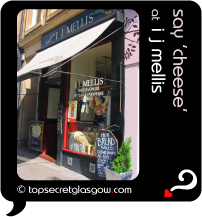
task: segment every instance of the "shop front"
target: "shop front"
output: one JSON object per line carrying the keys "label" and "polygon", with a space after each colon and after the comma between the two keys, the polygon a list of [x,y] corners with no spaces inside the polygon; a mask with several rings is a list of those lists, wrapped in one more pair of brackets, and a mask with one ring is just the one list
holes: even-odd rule
{"label": "shop front", "polygon": [[42,36],[41,45],[35,60],[25,69],[32,72],[41,69],[41,77],[39,85],[38,121],[44,121],[44,131],[42,147],[42,154],[47,154],[56,160],[56,164],[62,166],[86,176],[93,180],[99,179],[97,165],[97,139],[100,133],[104,130],[110,130],[116,139],[119,147],[124,139],[125,126],[125,77],[124,54],[125,50],[124,15],[124,10],[105,9],[94,9],[86,11],[48,33]]}

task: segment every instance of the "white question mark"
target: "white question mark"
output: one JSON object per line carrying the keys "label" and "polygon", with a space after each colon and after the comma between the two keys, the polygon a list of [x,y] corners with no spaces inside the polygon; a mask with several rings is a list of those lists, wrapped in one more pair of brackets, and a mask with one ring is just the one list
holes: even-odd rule
{"label": "white question mark", "polygon": [[186,169],[180,172],[178,177],[180,181],[184,181],[184,178],[182,177],[184,174],[185,173],[190,173],[193,177],[193,179],[191,183],[187,185],[186,185],[182,186],[184,185],[175,186],[170,189],[170,191],[173,191],[177,189],[182,189],[187,190],[191,189],[195,187],[197,183],[197,178],[194,172],[190,170]]}

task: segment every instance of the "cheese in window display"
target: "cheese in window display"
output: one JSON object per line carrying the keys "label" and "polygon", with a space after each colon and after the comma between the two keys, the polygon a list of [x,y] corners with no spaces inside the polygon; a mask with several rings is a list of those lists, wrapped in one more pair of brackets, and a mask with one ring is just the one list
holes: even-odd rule
{"label": "cheese in window display", "polygon": [[74,134],[74,137],[75,141],[84,145],[88,144],[86,143],[91,143],[92,141],[91,137],[90,137],[86,135],[80,131],[76,131]]}
{"label": "cheese in window display", "polygon": [[[90,136],[86,135],[86,133],[85,132],[77,131],[75,132],[74,133],[74,139],[75,141],[73,143],[74,147],[74,151],[80,152],[83,153],[90,155],[96,155],[96,143],[97,136],[93,135],[91,135],[95,137],[91,138]],[[93,145],[94,143],[95,145]]]}

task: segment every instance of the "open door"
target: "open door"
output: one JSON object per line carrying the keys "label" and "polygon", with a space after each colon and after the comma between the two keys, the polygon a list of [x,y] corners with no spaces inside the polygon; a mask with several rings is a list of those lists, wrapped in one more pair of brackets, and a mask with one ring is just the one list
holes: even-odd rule
{"label": "open door", "polygon": [[58,105],[60,102],[60,85],[59,85],[55,82],[50,84],[45,84],[44,109],[43,117],[44,125],[44,137],[42,149],[42,154],[46,154],[50,156],[55,159],[56,159],[57,147],[57,113]]}

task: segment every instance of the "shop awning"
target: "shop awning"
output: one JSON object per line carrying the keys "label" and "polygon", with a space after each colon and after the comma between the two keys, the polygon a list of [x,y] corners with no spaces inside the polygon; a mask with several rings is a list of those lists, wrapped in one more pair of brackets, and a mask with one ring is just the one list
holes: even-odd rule
{"label": "shop awning", "polygon": [[113,21],[116,18],[114,18],[83,32],[75,36],[65,40],[57,44],[38,53],[35,56],[27,65],[17,72],[17,80],[19,81],[24,80],[35,75],[41,75],[41,73],[39,72],[32,72],[35,71],[39,71],[39,69],[45,68],[49,66],[54,65],[63,61],[73,56],[84,49],[85,48],[98,38],[109,26]]}

